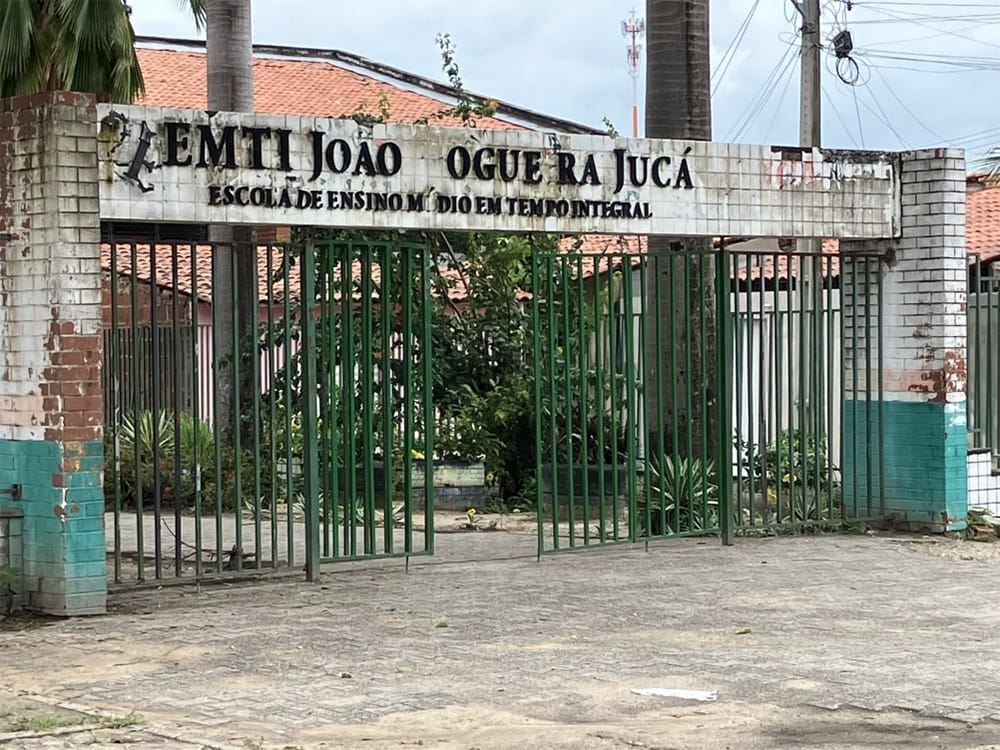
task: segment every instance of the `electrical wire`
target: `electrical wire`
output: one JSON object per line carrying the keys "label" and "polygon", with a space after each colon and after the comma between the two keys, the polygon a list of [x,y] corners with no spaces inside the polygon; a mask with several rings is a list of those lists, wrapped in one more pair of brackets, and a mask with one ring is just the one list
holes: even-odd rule
{"label": "electrical wire", "polygon": [[719,66],[712,75],[711,96],[715,94],[722,82],[746,34],[753,17],[756,11],[759,6],[760,0],[755,0],[747,14],[720,60]]}
{"label": "electrical wire", "polygon": [[769,142],[771,130],[781,110],[782,105],[790,83],[795,76],[789,73],[795,70],[793,65],[788,67],[789,74],[786,75],[785,82],[780,95],[772,117],[767,127],[761,140],[765,143]]}
{"label": "electrical wire", "polygon": [[875,12],[881,13],[895,20],[911,23],[931,30],[937,32],[964,40],[990,47],[1000,49],[1000,44],[984,41],[959,33],[959,32],[935,27],[923,22],[922,20],[918,20],[919,16],[913,16],[907,19],[906,14],[895,13],[888,11],[875,9]]}
{"label": "electrical wire", "polygon": [[933,137],[938,139],[940,142],[946,140],[925,124],[896,93],[886,78],[882,74],[877,67],[870,68],[880,79],[889,93],[912,119],[919,126]]}
{"label": "electrical wire", "polygon": [[769,73],[757,94],[751,98],[750,102],[725,135],[724,140],[731,141],[738,140],[754,121],[773,93],[795,61],[794,46],[789,45],[779,60]]}
{"label": "electrical wire", "polygon": [[865,142],[860,110],[858,103],[857,90],[857,86],[851,86],[851,91],[853,96],[855,107],[857,123],[861,142],[861,147],[865,149]]}
{"label": "electrical wire", "polygon": [[830,109],[839,121],[844,132],[851,141],[855,148],[861,148],[860,144],[848,127],[845,121],[841,115],[827,89],[823,87],[822,93],[828,104]]}

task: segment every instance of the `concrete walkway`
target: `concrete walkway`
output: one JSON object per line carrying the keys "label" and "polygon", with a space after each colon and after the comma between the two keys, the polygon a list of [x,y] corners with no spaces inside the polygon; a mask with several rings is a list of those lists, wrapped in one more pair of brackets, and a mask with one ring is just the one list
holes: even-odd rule
{"label": "concrete walkway", "polygon": [[[782,748],[1000,748],[1000,608],[995,601],[1000,575],[1000,546],[917,537],[828,536],[739,540],[733,548],[691,540],[546,557],[497,559],[531,547],[515,533],[440,535],[441,559],[393,561],[329,567],[320,585],[291,580],[125,592],[113,596],[113,613],[105,617],[51,622],[37,627],[10,620],[0,624],[0,742],[16,748],[132,746],[258,748]],[[631,689],[655,687],[718,691],[714,703],[635,695]],[[37,729],[47,716],[81,716],[80,725]],[[116,718],[141,714],[144,726],[116,727]],[[13,726],[28,727],[33,716],[37,728],[2,734]]]}

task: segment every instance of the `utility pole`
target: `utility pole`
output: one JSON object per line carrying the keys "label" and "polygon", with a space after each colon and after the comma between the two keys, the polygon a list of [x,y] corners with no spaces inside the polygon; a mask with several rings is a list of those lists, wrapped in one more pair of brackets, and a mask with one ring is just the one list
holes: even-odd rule
{"label": "utility pole", "polygon": [[[800,332],[806,357],[801,366],[807,366],[807,393],[798,394],[799,399],[806,399],[807,425],[799,425],[800,431],[814,424],[823,432],[825,405],[822,370],[828,342],[824,342],[821,312],[823,308],[823,279],[822,239],[802,239],[797,242],[797,249],[800,254],[798,265],[799,294],[804,295],[802,308],[808,317],[800,322]],[[800,60],[800,147],[817,147],[821,146],[821,77],[820,0],[791,0],[802,18]]]}
{"label": "utility pole", "polygon": [[645,33],[645,21],[637,17],[635,9],[631,10],[630,17],[622,22],[622,32],[623,36],[630,39],[630,43],[626,49],[629,71],[632,81],[632,138],[638,138],[638,92],[637,85],[641,56],[641,46],[637,40]]}

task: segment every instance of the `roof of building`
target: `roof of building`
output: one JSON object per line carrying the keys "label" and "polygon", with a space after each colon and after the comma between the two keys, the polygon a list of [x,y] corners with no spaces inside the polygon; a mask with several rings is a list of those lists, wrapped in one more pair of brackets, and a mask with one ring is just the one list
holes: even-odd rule
{"label": "roof of building", "polygon": [[977,190],[968,192],[966,200],[966,241],[968,252],[979,254],[981,261],[990,261],[1000,257],[1000,186],[992,183]]}
{"label": "roof of building", "polygon": [[[459,118],[445,114],[451,107],[450,103],[348,70],[324,61],[258,58],[254,60],[254,103],[256,112],[267,114],[291,114],[319,117],[349,117],[363,112],[377,117],[385,109],[394,121],[411,123],[425,118],[431,125],[458,126],[462,124]],[[204,110],[207,106],[206,54],[199,52],[162,49],[139,48],[137,52],[144,76],[146,92],[136,103],[144,105]],[[518,125],[493,117],[477,118],[477,126],[495,129],[517,129]]]}
{"label": "roof of building", "polygon": [[[430,125],[457,126],[465,124],[458,118],[446,116],[456,103],[454,86],[433,80],[342,50],[254,44],[254,77],[255,111],[267,114],[287,114],[323,117],[348,117],[363,113],[378,117],[386,111],[394,122],[413,122],[427,120]],[[137,37],[137,51],[146,86],[146,95],[136,103],[179,108],[206,109],[207,66],[204,41],[153,37]],[[464,95],[474,104],[488,104],[495,112],[495,117],[474,117],[476,126],[497,129],[528,128],[569,133],[602,134],[604,130],[524,108],[515,104],[465,90]]]}

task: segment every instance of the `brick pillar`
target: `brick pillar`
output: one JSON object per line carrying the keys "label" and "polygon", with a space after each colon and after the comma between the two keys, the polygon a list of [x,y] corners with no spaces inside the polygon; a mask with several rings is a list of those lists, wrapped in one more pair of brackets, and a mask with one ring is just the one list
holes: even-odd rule
{"label": "brick pillar", "polygon": [[0,486],[21,484],[21,500],[0,493],[0,506],[19,506],[23,513],[22,540],[23,603],[30,608],[61,615],[104,613],[107,591],[104,532],[100,310],[101,300],[100,236],[95,101],[90,95],[59,92],[0,100],[0,387]]}
{"label": "brick pillar", "polygon": [[[862,355],[849,349],[852,338],[864,341],[863,320],[849,311],[863,309],[865,289],[874,296],[878,284],[851,283],[849,260],[842,283],[844,321],[846,398],[844,411],[845,501],[850,508],[852,485],[865,486],[870,480],[876,491],[883,476],[887,517],[903,529],[941,531],[965,528],[967,500],[966,371],[966,301],[968,270],[965,241],[965,160],[960,149],[936,149],[901,153],[901,238],[874,244],[888,252],[886,263],[870,272],[882,274],[881,334],[883,341],[883,371],[871,373],[873,395],[881,379],[882,401],[867,412],[859,394],[850,393],[852,357]],[[865,439],[866,430],[873,438],[879,434],[879,414],[884,442],[884,462],[880,475],[869,477],[866,446],[851,444]],[[842,242],[843,253],[872,249],[874,243]],[[858,423],[865,418],[871,429]]]}

